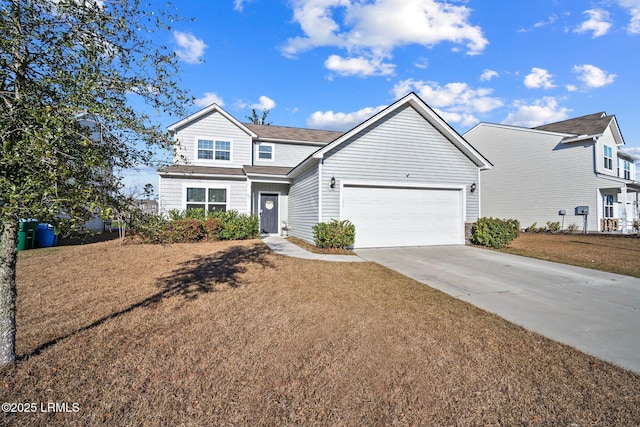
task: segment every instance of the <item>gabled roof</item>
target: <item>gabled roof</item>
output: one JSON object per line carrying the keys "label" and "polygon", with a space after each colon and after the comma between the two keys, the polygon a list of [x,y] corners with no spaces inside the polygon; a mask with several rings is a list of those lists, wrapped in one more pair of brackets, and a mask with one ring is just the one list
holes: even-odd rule
{"label": "gabled roof", "polygon": [[255,133],[260,140],[267,141],[283,141],[302,142],[329,143],[333,141],[344,134],[344,132],[311,129],[297,128],[292,127],[244,123],[242,124]]}
{"label": "gabled roof", "polygon": [[562,121],[535,127],[533,129],[574,135],[574,137],[567,137],[564,139],[569,141],[577,140],[590,139],[602,135],[613,122],[612,130],[615,138],[619,140],[619,144],[624,144],[621,133],[619,129],[615,115],[607,115],[605,111],[596,113]]}
{"label": "gabled roof", "polygon": [[183,119],[171,125],[166,128],[173,134],[180,128],[185,126],[209,114],[216,112],[223,116],[253,138],[257,137],[257,135],[243,124],[237,120],[218,105],[214,103]]}
{"label": "gabled roof", "polygon": [[345,143],[354,136],[370,127],[402,108],[408,105],[412,107],[455,146],[460,150],[481,169],[488,169],[492,168],[492,164],[486,159],[468,142],[423,101],[413,91],[386,108],[342,135],[324,147],[318,150],[290,171],[289,176],[295,176],[298,171],[304,170],[306,165],[315,160],[322,159],[328,152]]}

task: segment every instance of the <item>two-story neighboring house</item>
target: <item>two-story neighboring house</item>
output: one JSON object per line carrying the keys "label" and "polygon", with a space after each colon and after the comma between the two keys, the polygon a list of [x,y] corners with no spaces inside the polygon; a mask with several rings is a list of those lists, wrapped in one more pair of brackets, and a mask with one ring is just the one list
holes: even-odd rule
{"label": "two-story neighboring house", "polygon": [[623,151],[624,141],[615,116],[602,112],[531,128],[485,123],[480,123],[463,136],[490,159],[495,168],[482,173],[482,216],[488,216],[518,219],[524,228],[536,222],[538,227],[545,225],[547,221],[562,221],[565,227],[572,223],[589,232],[633,232],[633,220],[638,220],[638,196],[640,185],[636,180],[636,172],[633,157]]}
{"label": "two-story neighboring house", "polygon": [[172,209],[234,210],[260,216],[260,232],[266,234],[277,234],[286,222],[290,235],[313,242],[312,226],[319,222],[348,219],[356,225],[356,247],[432,245],[437,244],[464,244],[466,227],[478,218],[479,210],[479,170],[491,167],[490,163],[445,122],[414,93],[411,93],[346,133],[330,131],[241,123],[215,103],[168,127],[181,146],[172,165],[159,170],[159,208],[162,213]]}

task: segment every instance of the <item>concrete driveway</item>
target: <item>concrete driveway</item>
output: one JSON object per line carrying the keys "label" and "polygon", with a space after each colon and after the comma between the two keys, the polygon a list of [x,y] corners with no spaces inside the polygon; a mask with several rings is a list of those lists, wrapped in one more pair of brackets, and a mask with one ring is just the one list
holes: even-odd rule
{"label": "concrete driveway", "polygon": [[432,247],[371,249],[356,250],[358,255],[368,260],[376,262],[531,330],[617,365],[640,373],[640,279],[496,252],[465,246],[436,246]]}

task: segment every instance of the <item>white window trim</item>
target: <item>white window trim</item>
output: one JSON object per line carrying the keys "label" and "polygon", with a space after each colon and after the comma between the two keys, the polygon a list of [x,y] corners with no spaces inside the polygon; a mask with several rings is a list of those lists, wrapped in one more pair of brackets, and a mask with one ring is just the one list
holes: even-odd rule
{"label": "white window trim", "polygon": [[[216,164],[223,164],[227,165],[233,163],[234,153],[234,143],[233,139],[229,138],[215,137],[210,137],[196,136],[194,143],[194,162],[202,162]],[[200,140],[213,141],[213,159],[202,159],[198,157],[198,141]],[[222,141],[230,143],[230,160],[215,160],[215,153],[216,151],[215,144],[216,141]]]}
{"label": "white window trim", "polygon": [[[276,144],[272,143],[259,142],[255,144],[255,158],[256,162],[275,162],[275,145]],[[260,152],[259,150],[260,146],[270,146],[271,148],[271,159],[264,159],[259,157]]]}
{"label": "white window trim", "polygon": [[[603,168],[608,171],[613,171],[613,148],[607,145],[604,145],[603,152]],[[607,159],[609,159],[611,164],[611,167],[607,167]],[[609,156],[607,156],[607,150],[611,151]]]}
{"label": "white window trim", "polygon": [[[225,189],[227,197],[226,196],[225,210],[228,211],[230,210],[231,189],[229,185],[217,185],[213,183],[192,183],[183,183],[182,188],[182,210],[185,211],[187,210],[187,188],[205,188],[205,200],[208,196],[209,189]],[[207,206],[210,203],[207,201],[204,202],[205,209],[208,213]]]}

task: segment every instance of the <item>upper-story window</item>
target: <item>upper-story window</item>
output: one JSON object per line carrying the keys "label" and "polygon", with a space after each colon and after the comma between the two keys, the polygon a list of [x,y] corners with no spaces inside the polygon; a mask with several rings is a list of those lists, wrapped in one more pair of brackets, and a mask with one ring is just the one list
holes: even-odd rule
{"label": "upper-story window", "polygon": [[210,160],[227,161],[231,161],[231,141],[217,140],[209,140],[199,139],[197,145],[197,158],[200,159]]}
{"label": "upper-story window", "polygon": [[630,162],[625,160],[624,163],[624,178],[628,180],[632,179],[631,178],[631,166]]}
{"label": "upper-story window", "polygon": [[612,148],[608,146],[604,145],[604,168],[607,169],[612,170],[612,165],[613,167],[612,161],[613,157],[612,152]]}
{"label": "upper-story window", "polygon": [[274,144],[266,143],[260,143],[256,145],[257,158],[260,160],[265,160],[270,161],[274,160]]}

